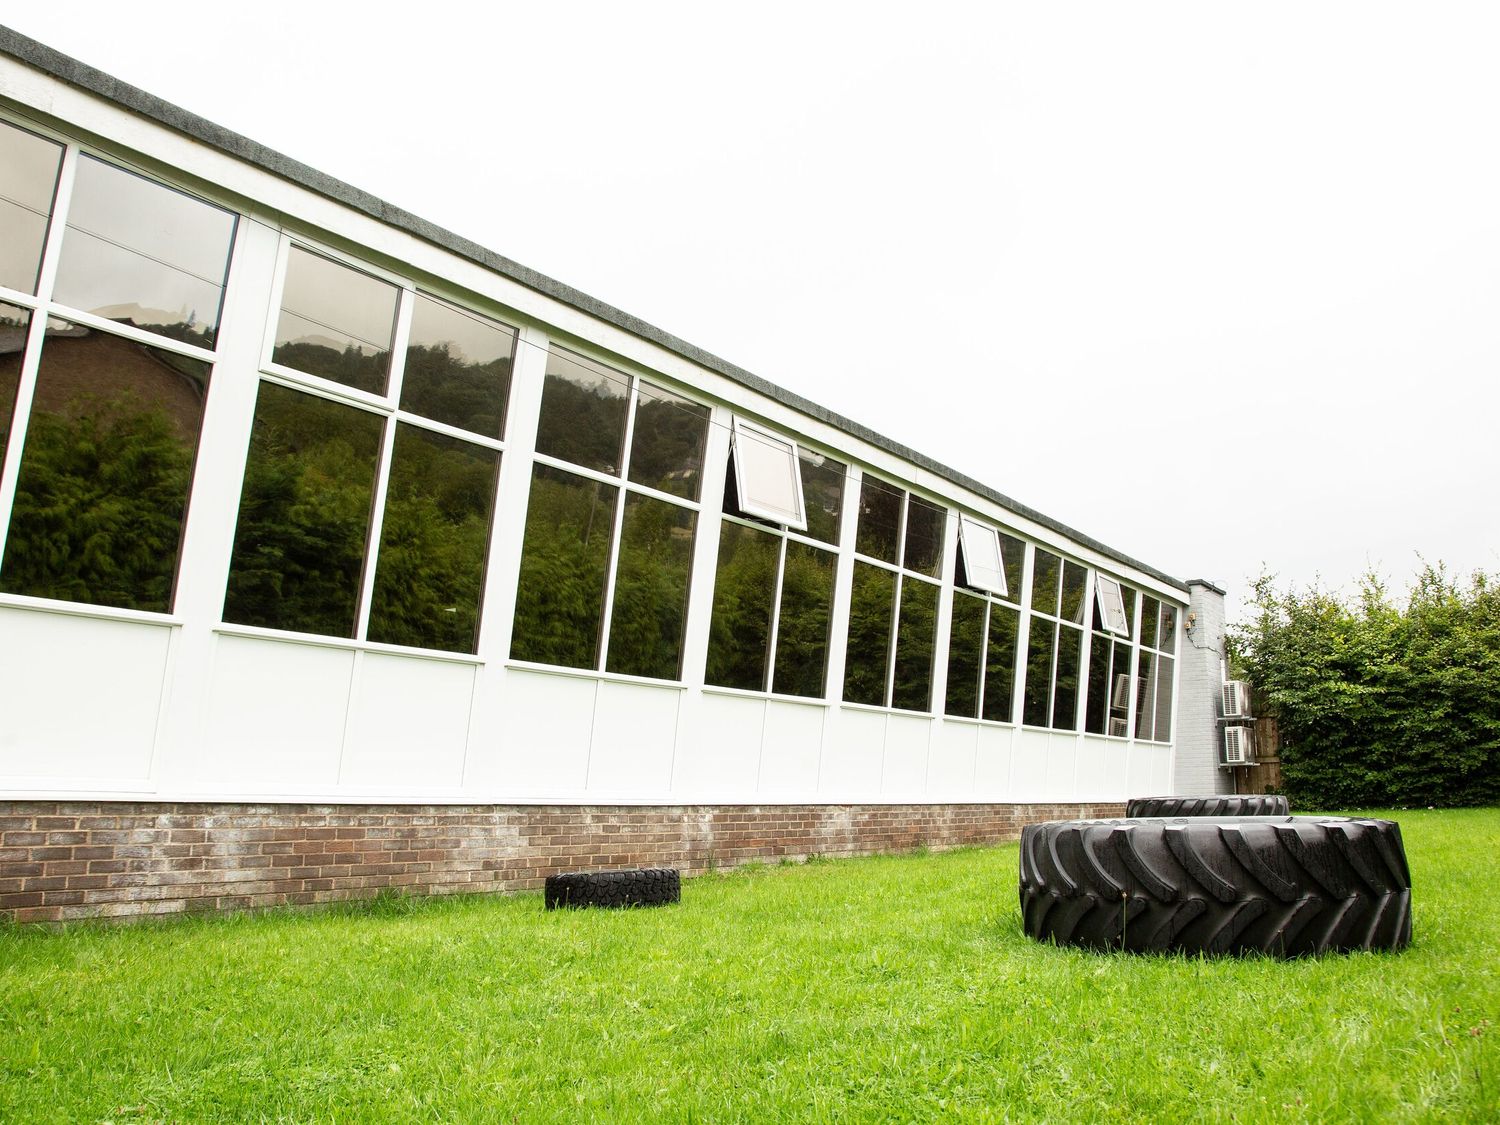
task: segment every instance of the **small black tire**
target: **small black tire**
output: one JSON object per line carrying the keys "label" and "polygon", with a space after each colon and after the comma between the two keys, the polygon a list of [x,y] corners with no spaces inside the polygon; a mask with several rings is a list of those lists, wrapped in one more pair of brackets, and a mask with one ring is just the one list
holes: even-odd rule
{"label": "small black tire", "polygon": [[1129,800],[1125,815],[1130,818],[1150,817],[1209,816],[1285,816],[1290,814],[1288,799],[1281,795],[1220,795],[1216,796],[1185,797],[1179,796],[1137,798]]}
{"label": "small black tire", "polygon": [[1283,958],[1362,950],[1397,950],[1411,942],[1410,874],[1398,823],[1353,817],[1283,817],[1165,818],[1048,822],[1024,827],[1021,841],[1020,892],[1023,932],[1039,941],[1104,950],[1221,955],[1254,953]]}
{"label": "small black tire", "polygon": [[677,869],[638,869],[632,870],[586,873],[565,873],[546,877],[544,891],[545,909],[593,907],[614,908],[667,905],[681,901],[680,874]]}

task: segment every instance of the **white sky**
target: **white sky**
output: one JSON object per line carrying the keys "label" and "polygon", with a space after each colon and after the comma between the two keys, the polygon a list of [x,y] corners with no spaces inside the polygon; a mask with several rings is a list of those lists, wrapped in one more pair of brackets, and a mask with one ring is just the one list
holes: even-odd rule
{"label": "white sky", "polygon": [[1264,565],[1287,581],[1344,585],[1372,566],[1403,588],[1422,555],[1460,570],[1500,570],[1500,450],[1494,435],[1500,388],[1500,6],[1486,3],[1029,4],[533,3],[197,6],[189,20],[142,19],[138,6],[55,1],[7,12],[15,29],[551,275],[922,451],[1169,573],[1213,579],[1238,596]]}

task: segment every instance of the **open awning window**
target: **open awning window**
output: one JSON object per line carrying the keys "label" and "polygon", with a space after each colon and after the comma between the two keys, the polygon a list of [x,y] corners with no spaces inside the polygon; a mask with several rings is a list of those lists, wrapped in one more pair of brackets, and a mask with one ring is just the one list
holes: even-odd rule
{"label": "open awning window", "polygon": [[767,520],[797,531],[807,531],[805,503],[798,463],[798,447],[795,441],[778,436],[736,417],[733,424],[733,457],[739,509],[744,515]]}
{"label": "open awning window", "polygon": [[1097,602],[1101,620],[1106,631],[1125,637],[1129,637],[1129,625],[1126,613],[1122,589],[1119,581],[1104,575],[1096,575],[1095,588]]}
{"label": "open awning window", "polygon": [[1008,595],[999,536],[996,530],[966,516],[960,516],[959,536],[967,585],[1003,597]]}

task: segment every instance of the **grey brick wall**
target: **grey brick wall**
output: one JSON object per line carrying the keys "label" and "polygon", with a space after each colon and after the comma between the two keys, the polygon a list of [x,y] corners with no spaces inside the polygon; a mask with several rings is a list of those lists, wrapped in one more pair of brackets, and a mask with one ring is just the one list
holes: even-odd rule
{"label": "grey brick wall", "polygon": [[1225,604],[1223,591],[1202,580],[1189,580],[1189,613],[1194,614],[1194,627],[1185,636],[1179,673],[1178,723],[1172,792],[1181,795],[1205,795],[1234,792],[1231,771],[1218,769],[1217,715],[1220,693],[1225,626]]}

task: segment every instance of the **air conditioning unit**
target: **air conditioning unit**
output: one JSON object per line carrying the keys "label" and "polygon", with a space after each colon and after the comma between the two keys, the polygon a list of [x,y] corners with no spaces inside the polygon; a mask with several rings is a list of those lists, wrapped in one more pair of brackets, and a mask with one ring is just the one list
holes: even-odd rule
{"label": "air conditioning unit", "polygon": [[1130,703],[1132,677],[1127,673],[1116,673],[1114,680],[1114,684],[1111,701],[1111,708],[1117,710],[1128,710]]}
{"label": "air conditioning unit", "polygon": [[1221,685],[1222,699],[1222,716],[1227,719],[1246,719],[1251,718],[1250,685],[1243,681],[1230,681]]}
{"label": "air conditioning unit", "polygon": [[1108,729],[1108,734],[1113,737],[1129,737],[1128,719],[1115,717],[1109,720]]}
{"label": "air conditioning unit", "polygon": [[1255,741],[1254,728],[1247,726],[1226,726],[1224,730],[1224,742],[1221,763],[1225,767],[1247,766],[1255,764]]}

